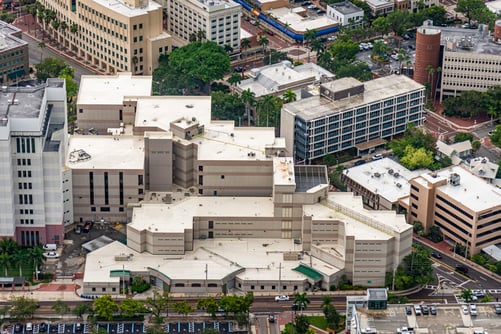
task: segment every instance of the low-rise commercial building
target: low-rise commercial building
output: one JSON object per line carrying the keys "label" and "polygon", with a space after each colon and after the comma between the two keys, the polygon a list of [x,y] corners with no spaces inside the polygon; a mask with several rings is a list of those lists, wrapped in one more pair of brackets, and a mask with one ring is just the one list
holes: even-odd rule
{"label": "low-rise commercial building", "polygon": [[501,223],[498,218],[501,213],[501,190],[468,171],[459,165],[436,172],[425,173],[411,180],[409,216],[409,221],[420,221],[427,232],[431,226],[438,226],[446,239],[465,246],[469,255],[476,254],[483,248],[499,243],[501,238]]}
{"label": "low-rise commercial building", "polygon": [[424,122],[424,86],[404,76],[391,75],[387,77],[376,79],[363,83],[353,78],[343,78],[325,83],[320,86],[320,95],[307,98],[291,103],[286,104],[282,107],[281,118],[281,136],[285,138],[288,151],[294,157],[297,162],[308,162],[326,155],[355,147],[361,152],[366,152],[385,143],[384,139],[390,139],[396,135],[404,133],[409,122],[421,126]]}
{"label": "low-rise commercial building", "polygon": [[327,7],[327,15],[338,22],[341,25],[345,27],[354,27],[362,24],[364,16],[364,11],[349,1],[339,2],[340,3],[329,4]]}
{"label": "low-rise commercial building", "polygon": [[0,20],[0,84],[4,85],[21,79],[29,73],[29,63],[28,42],[21,40],[22,31],[14,26]]}

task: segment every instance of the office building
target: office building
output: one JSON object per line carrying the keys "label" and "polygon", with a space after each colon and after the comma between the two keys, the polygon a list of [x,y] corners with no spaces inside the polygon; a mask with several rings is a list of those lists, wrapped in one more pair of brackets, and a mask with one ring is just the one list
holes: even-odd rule
{"label": "office building", "polygon": [[353,78],[344,78],[325,83],[320,86],[320,94],[291,103],[286,104],[282,107],[281,118],[281,136],[285,138],[288,151],[295,158],[296,162],[309,162],[323,156],[352,148],[357,148],[358,152],[365,152],[385,144],[385,140],[404,133],[409,122],[419,125],[424,123],[424,87],[405,76],[392,75],[387,77],[372,80],[363,83]]}
{"label": "office building", "polygon": [[368,4],[372,17],[384,16],[388,14],[394,10],[394,2],[392,1],[380,0],[366,0],[365,2]]}
{"label": "office building", "polygon": [[408,221],[420,221],[427,232],[431,226],[438,226],[446,239],[453,243],[457,243],[465,246],[469,255],[479,253],[482,249],[499,243],[501,239],[501,223],[498,218],[501,211],[501,190],[475,175],[470,171],[460,166],[455,166],[436,172],[429,172],[411,180],[410,203],[408,211]]}
{"label": "office building", "polygon": [[67,144],[66,103],[65,79],[48,79],[46,83],[34,86],[2,86],[0,102],[0,153],[3,162],[0,171],[0,199],[0,237],[12,237],[21,245],[28,246],[47,243],[62,244],[64,237],[64,224],[72,222],[71,174],[63,167]]}
{"label": "office building", "polygon": [[364,11],[352,3],[348,1],[336,3],[327,6],[327,15],[338,22],[341,25],[345,27],[353,27],[362,24],[364,16]]}
{"label": "office building", "polygon": [[241,81],[235,88],[236,92],[241,93],[246,90],[250,90],[256,98],[268,95],[278,96],[282,96],[285,91],[290,90],[294,92],[297,100],[301,99],[303,95],[306,96],[311,96],[307,88],[317,86],[322,82],[326,82],[334,79],[334,74],[313,63],[308,63],[297,66],[293,66],[290,61],[286,61],[279,63],[252,69],[246,72],[249,78]]}
{"label": "office building", "polygon": [[342,181],[346,184],[347,190],[363,198],[365,205],[376,210],[395,210],[399,213],[401,206],[400,201],[404,200],[409,197],[410,187],[410,180],[420,175],[426,171],[422,170],[411,171],[390,158],[384,158],[379,160],[373,161],[344,170],[342,174]]}
{"label": "office building", "polygon": [[[432,81],[432,86],[440,96],[440,100],[452,96],[459,96],[462,91],[473,90],[483,92],[489,88],[501,85],[501,73],[499,69],[501,65],[501,21],[496,22],[493,34],[489,33],[487,26],[482,25],[477,29],[470,29],[451,27],[437,27],[427,20],[422,27],[418,28],[416,36],[416,47],[415,80],[421,83]],[[429,71],[431,66],[434,71]]]}
{"label": "office building", "polygon": [[78,57],[103,73],[110,74],[123,71],[149,75],[158,65],[159,56],[172,51],[172,45],[171,36],[163,31],[163,19],[162,6],[155,1],[141,0],[89,0],[66,2],[61,1],[41,0],[41,4],[46,8],[55,12],[59,25],[59,29],[52,29],[51,25],[44,22],[40,23],[63,48],[71,50]]}
{"label": "office building", "polygon": [[0,84],[5,85],[11,82],[17,81],[29,73],[29,64],[28,43],[21,39],[22,31],[14,26],[0,20]]}
{"label": "office building", "polygon": [[189,43],[192,40],[202,39],[214,42],[223,47],[227,45],[235,51],[240,50],[240,24],[241,6],[230,0],[168,0],[168,31],[178,40],[185,44]]}

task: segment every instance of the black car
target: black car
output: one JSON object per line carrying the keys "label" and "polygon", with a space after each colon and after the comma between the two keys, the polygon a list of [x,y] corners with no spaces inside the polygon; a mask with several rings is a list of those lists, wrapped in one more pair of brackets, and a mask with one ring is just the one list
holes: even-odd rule
{"label": "black car", "polygon": [[406,315],[412,315],[412,308],[409,306],[405,306],[405,309]]}
{"label": "black car", "polygon": [[43,322],[39,324],[38,329],[39,332],[43,333],[47,331],[47,324]]}
{"label": "black car", "polygon": [[23,325],[20,323],[16,323],[14,326],[14,333],[21,333],[23,330]]}
{"label": "black car", "polygon": [[239,66],[238,66],[234,68],[234,72],[241,73],[243,71],[243,67]]}
{"label": "black car", "polygon": [[355,162],[354,165],[355,166],[359,166],[364,164],[367,162],[364,160],[359,160]]}
{"label": "black car", "polygon": [[468,268],[463,265],[459,264],[457,266],[456,264],[455,270],[462,273],[468,273]]}
{"label": "black car", "polygon": [[433,257],[437,259],[442,259],[442,255],[441,254],[436,252],[432,252],[431,255]]}
{"label": "black car", "polygon": [[275,315],[273,314],[269,314],[269,315],[268,319],[270,323],[274,323],[275,321]]}

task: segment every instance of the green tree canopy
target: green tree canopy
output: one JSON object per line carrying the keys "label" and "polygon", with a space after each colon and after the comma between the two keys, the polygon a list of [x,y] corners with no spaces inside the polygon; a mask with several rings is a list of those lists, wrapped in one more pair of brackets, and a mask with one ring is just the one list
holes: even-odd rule
{"label": "green tree canopy", "polygon": [[433,164],[434,160],[432,151],[429,151],[422,147],[417,149],[410,145],[408,145],[405,150],[405,155],[400,159],[400,163],[407,168],[411,170],[422,168],[428,168]]}
{"label": "green tree canopy", "polygon": [[466,141],[472,141],[474,137],[473,136],[471,133],[463,132],[457,132],[454,137],[454,143],[456,143]]}
{"label": "green tree canopy", "polygon": [[224,74],[230,70],[230,59],[224,48],[211,41],[204,42],[194,42],[180,48],[175,49],[169,56],[169,67],[176,72],[181,73],[200,81],[207,87],[206,92],[209,92],[210,83],[215,80],[223,79]]}
{"label": "green tree canopy", "polygon": [[51,309],[53,310],[62,317],[68,313],[69,313],[70,309],[70,308],[66,302],[62,300],[59,299],[52,305]]}
{"label": "green tree canopy", "polygon": [[468,22],[471,22],[471,19],[474,19],[476,14],[485,6],[482,0],[458,0],[456,6],[456,11],[462,13],[468,18]]}
{"label": "green tree canopy", "polygon": [[11,306],[9,312],[11,317],[18,319],[25,319],[32,316],[36,310],[38,306],[36,300],[28,297],[22,296],[17,297],[13,296],[11,298]]}
{"label": "green tree canopy", "polygon": [[126,298],[121,302],[119,307],[121,314],[125,317],[130,318],[139,313],[143,311],[143,304],[142,302],[138,300],[134,300],[131,298]]}
{"label": "green tree canopy", "polygon": [[104,295],[96,299],[95,298],[93,305],[95,314],[100,317],[105,319],[109,321],[113,319],[113,313],[118,311],[119,309],[118,305],[115,302],[110,295]]}
{"label": "green tree canopy", "polygon": [[[45,81],[49,78],[54,78],[58,77],[63,70],[67,67],[67,65],[64,60],[56,58],[48,57],[38,64],[35,65],[36,72],[36,76],[38,80]],[[67,76],[68,71],[62,74]]]}

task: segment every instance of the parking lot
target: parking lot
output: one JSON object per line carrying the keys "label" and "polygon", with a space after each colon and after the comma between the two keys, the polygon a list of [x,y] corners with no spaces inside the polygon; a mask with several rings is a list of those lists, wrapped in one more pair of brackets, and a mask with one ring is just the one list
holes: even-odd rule
{"label": "parking lot", "polygon": [[462,309],[460,304],[435,304],[437,315],[424,315],[416,316],[413,306],[412,309],[412,314],[406,314],[405,306],[390,306],[387,310],[361,311],[360,324],[363,328],[375,328],[377,332],[382,334],[389,333],[396,333],[397,329],[405,327],[424,330],[423,333],[438,334],[449,334],[457,333],[457,329],[465,328],[478,329],[484,330],[489,333],[501,333],[501,315],[495,313],[494,304],[476,304],[477,315],[472,315],[469,310],[466,314]]}
{"label": "parking lot", "polygon": [[[27,334],[50,333],[66,334],[83,333],[90,333],[94,330],[104,329],[108,333],[115,333],[119,334],[126,333],[146,333],[146,326],[141,322],[126,322],[128,323],[117,322],[101,323],[92,325],[83,323],[56,323],[50,324],[42,322],[40,323],[27,323],[23,324],[19,323],[9,326],[4,329],[4,334]],[[208,329],[215,329],[222,333],[245,333],[239,328],[237,328],[236,324],[230,321],[211,321],[207,322],[169,322],[164,326],[164,330],[169,333],[201,333]]]}

